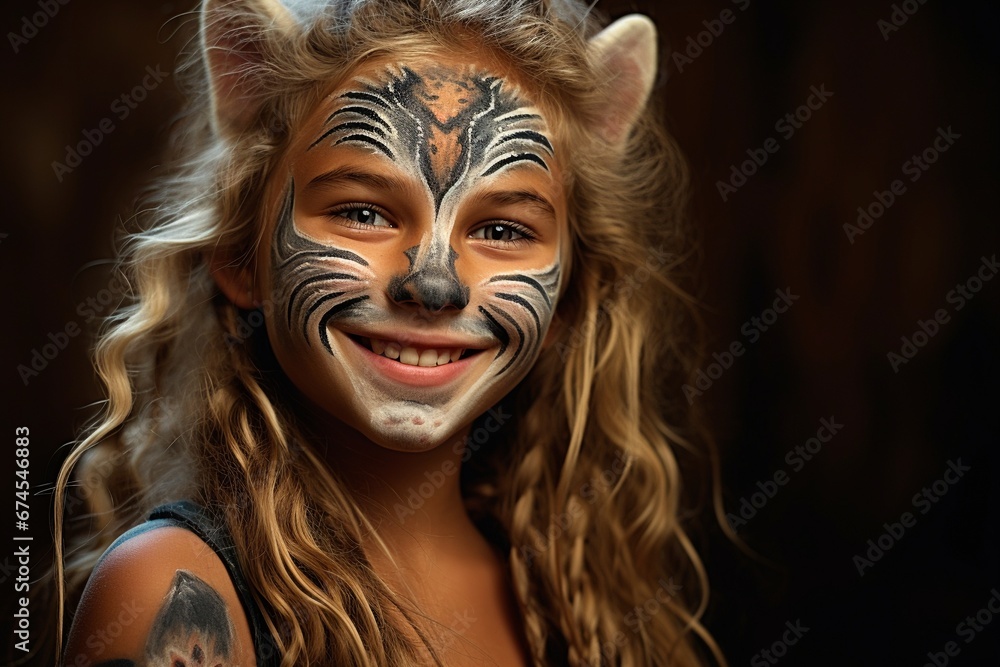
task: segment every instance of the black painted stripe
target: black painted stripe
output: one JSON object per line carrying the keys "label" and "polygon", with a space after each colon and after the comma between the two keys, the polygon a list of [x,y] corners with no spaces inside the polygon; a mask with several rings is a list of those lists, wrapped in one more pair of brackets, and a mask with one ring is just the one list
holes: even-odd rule
{"label": "black painted stripe", "polygon": [[493,277],[490,279],[489,283],[505,281],[523,282],[535,288],[540,293],[546,304],[551,308],[552,304],[548,294],[542,285],[536,280],[528,276],[515,274],[506,274]]}
{"label": "black painted stripe", "polygon": [[504,125],[517,122],[524,120],[539,120],[542,118],[537,114],[516,114],[511,116],[499,118],[497,122]]}
{"label": "black painted stripe", "polygon": [[500,349],[495,357],[495,359],[500,357],[505,351],[509,343],[509,334],[489,312],[482,306],[478,306],[478,310],[485,317],[487,326],[495,337],[500,341],[501,345]]}
{"label": "black painted stripe", "polygon": [[335,146],[346,142],[357,141],[370,144],[374,146],[389,157],[391,159],[395,160],[395,157],[388,147],[383,143],[375,138],[360,134],[351,134],[336,141]]}
{"label": "black painted stripe", "polygon": [[367,118],[382,125],[391,131],[391,125],[376,111],[363,106],[351,105],[339,109],[331,114],[324,123],[324,126],[329,123],[337,116],[348,113],[354,113]]}
{"label": "black painted stripe", "polygon": [[330,257],[353,262],[362,266],[368,266],[368,262],[360,256],[351,252],[334,248],[325,248],[327,249],[307,250],[295,250],[293,254],[282,261],[278,268],[285,268],[290,262],[298,260],[304,257]]}
{"label": "black painted stripe", "polygon": [[530,130],[523,130],[515,132],[500,139],[497,143],[497,146],[517,139],[521,139],[539,144],[545,147],[551,155],[554,153],[554,149],[548,139],[542,134],[538,132]]}
{"label": "black painted stripe", "polygon": [[333,128],[334,131],[344,129],[355,129],[373,132],[381,137],[386,137],[386,132],[380,128],[363,121],[347,121],[338,125]]}
{"label": "black painted stripe", "polygon": [[531,314],[536,324],[537,330],[540,334],[541,328],[540,318],[532,304],[521,296],[504,293],[495,293],[495,297],[508,301],[519,304]]}
{"label": "black painted stripe", "polygon": [[542,158],[533,153],[520,153],[505,158],[493,163],[482,175],[483,177],[488,176],[508,165],[521,161],[529,161],[537,163],[547,171],[549,168]]}
{"label": "black painted stripe", "polygon": [[287,314],[287,321],[290,328],[291,326],[293,307],[298,295],[307,285],[322,281],[335,280],[348,280],[359,281],[359,278],[350,274],[340,273],[323,273],[325,274],[310,277],[298,283],[291,292],[288,299]]}
{"label": "black painted stripe", "polygon": [[344,292],[335,292],[324,295],[319,299],[310,307],[308,309],[303,319],[302,326],[302,333],[304,338],[308,341],[308,324],[309,320],[314,313],[327,302],[331,300],[336,299],[344,295]]}
{"label": "black painted stripe", "polygon": [[370,93],[355,91],[348,91],[339,97],[344,98],[367,101],[387,109],[389,108],[388,102],[382,98],[376,95]]}
{"label": "black painted stripe", "polygon": [[319,324],[319,330],[321,341],[329,353],[333,354],[332,348],[329,342],[327,327],[329,320],[347,310],[351,309],[360,303],[369,299],[369,296],[363,295],[343,302],[332,307],[322,317]]}
{"label": "black painted stripe", "polygon": [[335,133],[342,130],[361,130],[371,132],[385,138],[386,134],[384,130],[368,123],[361,121],[348,121],[335,126],[327,131],[306,149],[309,150],[326,139],[326,138]]}
{"label": "black painted stripe", "polygon": [[517,348],[511,358],[504,367],[497,372],[498,375],[506,371],[519,357],[523,348],[525,339],[524,333],[517,321],[511,315],[495,306],[491,306],[496,313],[508,321],[515,329],[519,337]]}

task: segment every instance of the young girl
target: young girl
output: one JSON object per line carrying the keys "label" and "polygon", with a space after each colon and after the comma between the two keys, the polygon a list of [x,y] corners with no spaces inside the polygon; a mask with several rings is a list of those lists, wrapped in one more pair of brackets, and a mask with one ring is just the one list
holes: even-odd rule
{"label": "young girl", "polygon": [[181,161],[125,248],[123,266],[135,299],[111,320],[98,345],[97,365],[109,395],[105,413],[63,467],[56,505],[72,501],[74,476],[89,487],[90,533],[62,546],[64,517],[56,517],[62,604],[75,611],[63,658],[67,665],[698,665],[717,648],[699,621],[708,594],[699,561],[679,522],[680,480],[673,447],[686,444],[665,420],[680,391],[663,381],[684,370],[679,345],[684,296],[667,277],[681,246],[684,175],[680,157],[647,108],[656,68],[655,29],[646,18],[631,15],[603,28],[576,0],[207,0],[201,12],[200,47],[189,68],[197,94],[178,140]]}

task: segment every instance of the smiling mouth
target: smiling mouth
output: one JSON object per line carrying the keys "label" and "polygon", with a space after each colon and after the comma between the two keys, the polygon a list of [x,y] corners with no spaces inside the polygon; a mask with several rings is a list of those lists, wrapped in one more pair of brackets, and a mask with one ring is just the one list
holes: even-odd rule
{"label": "smiling mouth", "polygon": [[358,344],[376,354],[396,361],[405,365],[425,367],[432,367],[445,365],[480,353],[484,350],[467,348],[426,348],[409,345],[393,340],[364,337],[348,333],[348,337]]}

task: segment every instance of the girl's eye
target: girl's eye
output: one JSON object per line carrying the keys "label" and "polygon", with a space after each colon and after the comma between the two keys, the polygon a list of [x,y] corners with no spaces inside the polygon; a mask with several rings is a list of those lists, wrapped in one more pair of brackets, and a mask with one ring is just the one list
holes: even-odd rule
{"label": "girl's eye", "polygon": [[470,234],[470,238],[474,238],[503,243],[514,243],[531,238],[529,233],[524,229],[508,223],[491,223],[475,230]]}
{"label": "girl's eye", "polygon": [[335,211],[331,214],[345,219],[358,226],[394,227],[381,213],[370,207],[362,206],[354,206]]}

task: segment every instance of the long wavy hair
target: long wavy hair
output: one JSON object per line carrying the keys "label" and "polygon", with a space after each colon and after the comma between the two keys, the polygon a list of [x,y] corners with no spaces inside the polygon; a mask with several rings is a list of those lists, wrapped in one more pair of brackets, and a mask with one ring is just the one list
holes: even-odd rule
{"label": "long wavy hair", "polygon": [[[413,610],[378,577],[361,547],[362,536],[374,531],[343,483],[310,445],[269,354],[261,313],[241,311],[221,295],[210,274],[209,259],[221,250],[249,265],[274,206],[267,203],[292,130],[328,89],[323,87],[368,57],[387,56],[403,59],[470,42],[510,61],[557,115],[558,141],[569,148],[568,195],[572,248],[571,269],[556,314],[557,337],[506,402],[516,418],[462,469],[462,489],[469,509],[506,553],[534,665],[699,665],[724,658],[700,621],[709,596],[706,575],[684,526],[679,451],[696,449],[678,390],[692,367],[687,336],[692,308],[676,278],[688,253],[685,216],[687,183],[684,161],[652,109],[645,109],[622,152],[613,151],[591,133],[603,73],[587,58],[587,42],[603,23],[576,0],[344,0],[304,19],[307,26],[294,38],[251,16],[230,17],[255,28],[245,35],[265,56],[256,70],[261,109],[251,127],[237,138],[221,139],[214,127],[203,49],[193,47],[181,67],[191,102],[173,137],[177,162],[152,190],[137,227],[125,237],[120,268],[131,289],[130,300],[106,322],[95,349],[96,367],[108,395],[104,408],[62,467],[56,490],[57,577],[60,617],[73,608],[102,551],[158,503],[187,497],[222,513],[285,665],[407,665],[434,652],[433,641],[418,629]],[[70,506],[84,498],[86,520],[71,520]]]}

